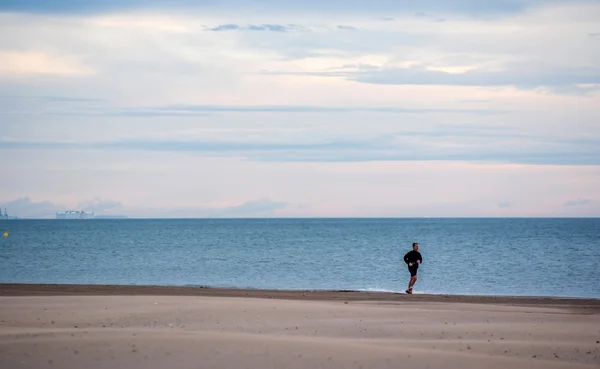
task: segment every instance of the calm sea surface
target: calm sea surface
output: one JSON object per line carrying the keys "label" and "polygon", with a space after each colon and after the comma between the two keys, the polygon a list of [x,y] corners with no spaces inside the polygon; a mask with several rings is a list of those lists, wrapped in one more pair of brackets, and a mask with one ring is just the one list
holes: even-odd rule
{"label": "calm sea surface", "polygon": [[414,293],[429,293],[600,297],[600,219],[303,219],[217,220],[200,219],[184,220],[30,220],[0,221],[0,231],[11,229],[9,237],[0,239],[0,282],[153,285],[190,285],[282,289],[333,289],[405,291],[409,275],[402,258],[414,241],[419,242],[423,259]]}

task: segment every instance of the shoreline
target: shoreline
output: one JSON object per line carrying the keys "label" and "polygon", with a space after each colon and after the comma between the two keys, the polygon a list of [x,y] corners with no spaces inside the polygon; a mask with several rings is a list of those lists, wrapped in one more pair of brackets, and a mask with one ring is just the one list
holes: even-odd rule
{"label": "shoreline", "polygon": [[238,288],[227,288],[203,286],[177,286],[141,285],[83,284],[51,284],[29,283],[0,283],[0,296],[105,296],[109,295],[122,296],[194,296],[252,298],[295,300],[347,301],[402,302],[461,303],[525,305],[560,306],[590,308],[600,310],[600,298],[557,297],[547,296],[515,296],[432,294],[416,294],[408,295],[403,293],[393,292],[346,290],[289,290]]}

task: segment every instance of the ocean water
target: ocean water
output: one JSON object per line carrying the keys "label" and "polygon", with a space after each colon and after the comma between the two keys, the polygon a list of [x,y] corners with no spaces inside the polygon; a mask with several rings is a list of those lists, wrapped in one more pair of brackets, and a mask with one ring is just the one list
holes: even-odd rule
{"label": "ocean water", "polygon": [[423,259],[414,293],[552,296],[600,298],[600,219],[268,219],[240,220],[220,219],[158,220],[127,219],[123,220],[24,220],[0,221],[0,231],[11,229],[9,237],[0,240],[0,283],[48,283],[203,286],[282,289],[405,291],[410,276],[402,256],[411,249],[412,242],[419,242]]}

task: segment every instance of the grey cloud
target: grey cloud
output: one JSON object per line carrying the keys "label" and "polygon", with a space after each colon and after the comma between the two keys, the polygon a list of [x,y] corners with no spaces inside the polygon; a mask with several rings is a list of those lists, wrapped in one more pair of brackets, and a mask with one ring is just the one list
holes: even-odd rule
{"label": "grey cloud", "polygon": [[[150,215],[152,217],[180,217],[184,218],[199,217],[212,217],[217,218],[230,217],[234,218],[245,217],[268,217],[274,215],[276,211],[288,207],[290,203],[265,199],[248,201],[240,205],[222,208],[201,207],[166,209],[140,209],[136,211],[130,209],[130,211],[118,201],[104,201],[99,198],[80,203],[77,210],[84,210],[88,211],[101,212],[105,210],[118,208],[123,211],[128,212],[132,211],[143,217]],[[55,218],[55,212],[67,210],[65,206],[55,204],[49,201],[32,202],[29,197],[25,197],[0,203],[2,209],[7,208],[9,215],[24,218]]]}
{"label": "grey cloud", "polygon": [[501,208],[507,208],[512,206],[512,204],[511,203],[507,201],[503,201],[503,202],[498,203],[498,207]]}
{"label": "grey cloud", "polygon": [[101,213],[107,210],[121,208],[122,206],[121,202],[117,201],[107,200],[103,200],[100,198],[95,198],[88,201],[82,202],[78,205],[78,209],[92,212]]}
{"label": "grey cloud", "polygon": [[220,25],[216,27],[210,28],[209,30],[217,32],[220,31],[222,31],[239,30],[240,28],[241,27],[235,24],[223,24],[225,25]]}
{"label": "grey cloud", "polygon": [[338,25],[337,28],[341,30],[349,30],[354,31],[359,30],[356,27],[343,25]]}
{"label": "grey cloud", "polygon": [[600,33],[589,33],[588,35],[592,37],[600,36]]}
{"label": "grey cloud", "polygon": [[501,110],[483,109],[450,109],[428,108],[381,107],[364,107],[356,106],[352,107],[318,106],[229,106],[207,105],[172,105],[152,108],[140,108],[139,112],[148,110],[165,113],[170,112],[186,112],[190,113],[197,112],[211,113],[224,112],[267,112],[292,113],[311,112],[334,113],[363,112],[375,112],[398,113],[410,114],[421,113],[457,113],[480,114],[499,114],[505,112]]}
{"label": "grey cloud", "polygon": [[503,72],[490,72],[482,70],[476,70],[458,74],[454,74],[438,71],[429,71],[424,69],[410,68],[382,69],[378,71],[367,71],[363,73],[358,73],[354,79],[360,82],[378,84],[421,85],[452,85],[475,86],[497,86],[514,85],[520,87],[533,88],[545,86],[566,86],[578,84],[593,84],[600,83],[600,68],[557,68],[537,69],[529,68],[523,69],[516,65],[511,71]]}
{"label": "grey cloud", "polygon": [[57,205],[48,201],[34,202],[28,197],[24,197],[0,203],[0,207],[6,208],[10,216],[17,216],[21,218],[39,218],[54,217],[56,212],[67,210],[64,206]]}
{"label": "grey cloud", "polygon": [[29,106],[26,110],[15,112],[21,114],[41,114],[65,116],[102,116],[125,117],[193,117],[210,116],[220,113],[313,113],[333,113],[372,112],[403,114],[437,114],[441,113],[454,114],[493,115],[508,113],[504,110],[480,108],[472,109],[413,108],[397,107],[390,106],[386,107],[334,106],[273,106],[265,105],[247,106],[225,105],[167,105],[169,106],[112,108],[99,106],[80,108],[58,109],[46,109],[36,110]]}
{"label": "grey cloud", "polygon": [[475,152],[468,152],[457,150],[448,153],[436,152],[409,152],[405,149],[404,152],[368,152],[364,153],[344,152],[321,152],[279,153],[275,156],[264,154],[259,155],[255,154],[247,157],[253,160],[268,162],[346,162],[350,163],[384,161],[457,161],[483,163],[487,162],[516,164],[539,165],[563,165],[567,166],[580,165],[600,165],[600,160],[592,155],[556,155],[550,152],[526,152],[511,153],[506,150],[479,150]]}
{"label": "grey cloud", "polygon": [[172,151],[195,153],[212,156],[232,156],[261,161],[347,162],[382,161],[449,161],[494,162],[547,165],[600,165],[600,151],[595,140],[571,139],[546,139],[522,135],[517,132],[503,131],[473,132],[448,129],[446,132],[429,131],[425,132],[409,131],[375,136],[293,143],[277,142],[272,139],[259,142],[255,141],[157,140],[127,140],[96,142],[0,142],[0,149],[11,149],[82,150],[95,149],[99,150]]}
{"label": "grey cloud", "polygon": [[585,206],[590,205],[594,202],[592,200],[588,199],[579,199],[575,200],[572,200],[565,202],[563,206],[568,207]]}
{"label": "grey cloud", "polygon": [[252,25],[242,26],[235,24],[225,24],[214,27],[208,29],[211,31],[217,32],[228,31],[241,31],[245,30],[252,31],[264,31],[279,32],[302,31],[307,30],[306,28],[301,26],[295,25],[288,25],[270,24]]}
{"label": "grey cloud", "polygon": [[372,66],[359,66],[358,70],[346,70],[317,72],[301,73],[289,73],[265,72],[277,74],[302,74],[329,77],[342,77],[362,83],[396,85],[442,85],[465,86],[502,86],[513,85],[520,88],[554,87],[580,91],[575,85],[582,84],[600,84],[600,68],[591,67],[571,68],[548,67],[529,65],[514,65],[506,71],[500,72],[493,72],[482,70],[474,70],[463,73],[454,74],[441,71],[428,70],[424,67],[404,68],[376,68]]}

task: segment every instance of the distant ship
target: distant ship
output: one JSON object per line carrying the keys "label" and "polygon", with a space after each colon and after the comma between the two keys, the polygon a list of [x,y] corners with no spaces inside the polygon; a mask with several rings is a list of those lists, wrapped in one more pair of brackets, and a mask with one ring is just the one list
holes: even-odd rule
{"label": "distant ship", "polygon": [[9,216],[7,212],[7,211],[6,207],[4,210],[4,214],[2,214],[2,210],[0,208],[0,219],[7,220],[15,220],[19,219],[18,217],[14,216]]}
{"label": "distant ship", "polygon": [[94,219],[95,217],[95,213],[93,212],[78,211],[74,210],[70,210],[68,211],[60,212],[56,212],[56,219]]}

